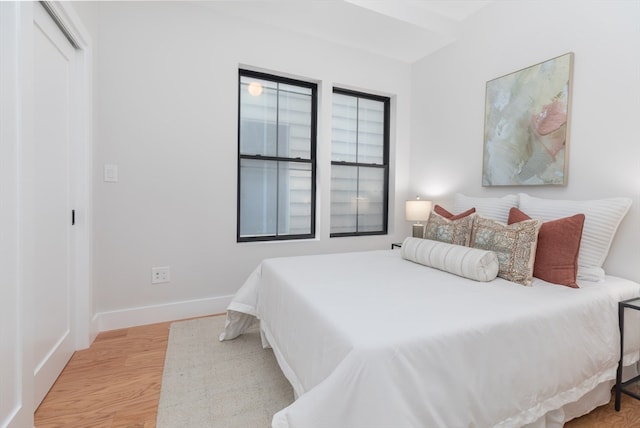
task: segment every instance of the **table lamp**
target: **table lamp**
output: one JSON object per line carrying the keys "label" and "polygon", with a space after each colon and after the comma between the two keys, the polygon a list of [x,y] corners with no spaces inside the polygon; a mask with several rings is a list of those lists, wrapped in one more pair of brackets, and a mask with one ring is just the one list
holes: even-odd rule
{"label": "table lamp", "polygon": [[428,221],[432,206],[432,201],[420,200],[418,196],[415,200],[406,201],[405,207],[406,221],[414,221],[412,235],[413,237],[424,238],[425,225],[420,223],[422,221]]}

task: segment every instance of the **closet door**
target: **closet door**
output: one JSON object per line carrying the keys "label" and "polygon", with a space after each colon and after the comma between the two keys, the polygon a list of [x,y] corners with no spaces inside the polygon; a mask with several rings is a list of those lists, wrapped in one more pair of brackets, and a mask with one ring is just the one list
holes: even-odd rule
{"label": "closet door", "polygon": [[34,342],[33,356],[34,384],[34,409],[38,406],[70,358],[75,348],[74,323],[73,318],[74,310],[72,225],[71,136],[74,125],[71,120],[74,82],[74,48],[40,3],[34,3],[34,10],[34,154],[33,180],[30,205],[33,210],[33,262],[31,276],[34,286],[33,326]]}

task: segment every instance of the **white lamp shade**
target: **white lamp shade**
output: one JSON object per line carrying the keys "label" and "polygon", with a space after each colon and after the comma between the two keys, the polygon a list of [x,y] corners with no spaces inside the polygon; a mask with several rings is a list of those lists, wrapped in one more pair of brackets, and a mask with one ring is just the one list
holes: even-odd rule
{"label": "white lamp shade", "polygon": [[424,221],[428,220],[431,211],[432,205],[432,201],[420,200],[411,200],[406,202],[405,208],[406,220],[409,221]]}

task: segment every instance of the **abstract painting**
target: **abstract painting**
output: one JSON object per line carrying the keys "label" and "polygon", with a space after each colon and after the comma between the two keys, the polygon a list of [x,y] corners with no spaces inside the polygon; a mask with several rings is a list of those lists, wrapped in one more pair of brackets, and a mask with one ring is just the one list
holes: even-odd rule
{"label": "abstract painting", "polygon": [[482,186],[535,185],[567,185],[567,175],[569,123],[573,62],[573,52],[563,55],[489,81],[486,85],[483,166]]}

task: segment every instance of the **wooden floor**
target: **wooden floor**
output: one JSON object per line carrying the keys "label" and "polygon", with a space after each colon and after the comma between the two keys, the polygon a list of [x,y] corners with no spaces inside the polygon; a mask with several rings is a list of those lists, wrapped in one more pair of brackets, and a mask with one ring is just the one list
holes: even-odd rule
{"label": "wooden floor", "polygon": [[[100,333],[89,349],[76,352],[36,412],[35,422],[36,428],[104,428],[111,427],[146,428],[155,427],[161,381],[170,323],[157,324]],[[617,413],[613,407],[613,401],[587,415],[566,424],[565,428],[625,428],[640,427],[640,401],[623,395],[622,410]]]}
{"label": "wooden floor", "polygon": [[100,333],[89,349],[75,353],[38,409],[35,414],[35,427],[96,428],[121,427],[144,428],[155,427],[162,375],[170,323],[160,323],[151,325]]}

